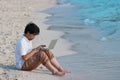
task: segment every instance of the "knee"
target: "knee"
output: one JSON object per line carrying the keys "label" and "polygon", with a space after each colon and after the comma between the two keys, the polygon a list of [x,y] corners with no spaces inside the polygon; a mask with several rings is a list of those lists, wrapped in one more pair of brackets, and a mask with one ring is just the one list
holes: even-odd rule
{"label": "knee", "polygon": [[52,55],[50,54],[54,55],[53,54],[50,50],[46,50],[45,53],[48,55]]}
{"label": "knee", "polygon": [[40,51],[39,54],[39,55],[43,57],[46,56],[47,56],[45,52],[44,51]]}
{"label": "knee", "polygon": [[49,59],[45,52],[44,51],[40,51],[39,54],[39,58],[42,64],[45,65],[49,60]]}
{"label": "knee", "polygon": [[46,54],[50,60],[54,57],[54,54],[49,50],[48,50],[44,52],[46,53]]}

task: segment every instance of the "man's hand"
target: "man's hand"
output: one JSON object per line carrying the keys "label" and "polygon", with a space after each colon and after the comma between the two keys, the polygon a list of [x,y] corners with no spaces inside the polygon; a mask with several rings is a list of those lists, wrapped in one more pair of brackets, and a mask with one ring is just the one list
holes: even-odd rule
{"label": "man's hand", "polygon": [[34,48],[33,50],[32,48],[32,53],[35,53],[39,51],[38,49]]}
{"label": "man's hand", "polygon": [[37,50],[41,50],[45,47],[47,46],[45,45],[41,45],[36,48]]}
{"label": "man's hand", "polygon": [[39,45],[42,47],[46,47],[46,45]]}

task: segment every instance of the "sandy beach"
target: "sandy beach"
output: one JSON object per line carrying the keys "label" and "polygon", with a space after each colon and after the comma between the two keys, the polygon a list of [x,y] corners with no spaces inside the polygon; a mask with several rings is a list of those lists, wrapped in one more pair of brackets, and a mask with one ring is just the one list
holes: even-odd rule
{"label": "sandy beach", "polygon": [[[56,31],[49,31],[46,29],[50,26],[43,23],[48,19],[46,18],[52,15],[38,12],[48,8],[49,8],[55,5],[56,4],[56,0],[10,0],[0,0],[0,38],[1,39],[0,42],[0,80],[38,80],[58,80],[59,78],[52,75],[50,73],[46,68],[40,67],[37,69],[31,72],[23,71],[16,70],[15,65],[15,60],[14,53],[16,42],[21,35],[23,34],[24,30],[26,24],[30,22],[34,22],[35,23],[40,27],[41,31],[40,35],[33,41],[33,46],[35,47],[41,44],[44,44],[49,45],[50,41],[53,39],[59,39],[54,50],[53,51],[58,58],[60,56],[72,54],[72,51],[69,51],[70,45],[72,44],[68,44],[67,41],[60,38],[64,33]],[[63,53],[59,53],[62,49],[63,51]],[[65,43],[67,44],[63,47],[63,44]],[[62,47],[63,48],[57,49],[60,47]],[[68,53],[69,54],[64,54],[64,53]]]}
{"label": "sandy beach", "polygon": [[[120,53],[119,55],[120,49],[119,50],[120,44],[120,42],[119,37],[120,31],[119,24],[120,26],[119,19],[119,14],[115,19],[114,17],[111,13],[111,11],[115,11],[117,14],[116,10],[120,8],[119,7],[116,3],[120,1],[118,0],[116,1],[112,0],[107,2],[111,2],[110,5],[106,4],[107,0],[103,0],[103,3],[95,2],[94,1],[98,1],[100,0],[95,0],[93,1],[89,0],[58,0],[58,2],[55,0],[0,0],[0,80],[119,80],[120,78],[120,67]],[[32,71],[22,71],[16,70],[15,65],[15,54],[14,56],[15,47],[16,43],[20,36],[22,36],[26,25],[26,24],[30,22],[33,22],[37,24],[40,28],[40,35],[37,36],[35,40],[33,40],[33,47],[35,47],[39,45],[44,44],[48,46],[51,40],[56,39],[58,39],[57,43],[52,51],[57,58],[61,65],[66,69],[71,71],[72,73],[68,74],[63,77],[58,77],[51,75],[51,74],[46,68],[41,65],[36,69]],[[105,9],[105,5],[106,7],[111,9]],[[91,2],[95,4],[97,5],[95,5],[91,4]],[[113,6],[111,5],[116,5],[116,6],[117,7]],[[108,16],[108,14],[111,14],[111,15]],[[108,35],[105,34],[110,34]]]}

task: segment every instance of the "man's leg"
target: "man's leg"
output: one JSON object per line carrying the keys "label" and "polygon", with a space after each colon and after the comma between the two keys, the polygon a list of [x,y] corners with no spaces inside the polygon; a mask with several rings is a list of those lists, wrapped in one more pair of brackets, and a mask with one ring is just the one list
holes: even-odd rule
{"label": "man's leg", "polygon": [[45,52],[50,60],[51,64],[59,71],[61,72],[70,73],[70,72],[63,69],[58,62],[55,57],[51,58],[53,55],[53,53],[49,50],[45,51]]}
{"label": "man's leg", "polygon": [[[48,57],[44,51],[40,51],[34,55],[29,59],[26,61],[25,62],[22,68],[22,70],[24,70],[29,71],[34,69],[38,67],[41,63],[45,66],[46,66],[46,68],[50,70],[52,73],[52,74],[60,76],[62,76],[66,74],[64,72],[60,72],[56,70],[54,66],[50,63],[50,61]],[[53,55],[53,57],[54,57],[54,56]]]}
{"label": "man's leg", "polygon": [[45,66],[47,66],[45,67],[51,71],[53,75],[64,76],[65,74],[65,72],[61,72],[56,70],[54,66],[49,62],[51,61],[47,62]]}
{"label": "man's leg", "polygon": [[[58,76],[62,76],[65,75],[65,72],[60,72],[56,70],[56,68],[51,64],[50,59],[54,58],[53,54],[52,54],[50,59],[48,57],[45,52],[43,51],[40,54],[43,55],[41,56],[41,61],[42,63],[46,68],[52,72],[53,75],[58,75]],[[47,60],[45,60],[46,58]],[[42,56],[43,56],[43,57]],[[45,60],[45,61],[44,60]]]}
{"label": "man's leg", "polygon": [[56,59],[57,58],[53,58],[51,61],[52,65],[57,68],[58,71],[67,73],[71,73],[71,72],[63,69],[60,65]]}
{"label": "man's leg", "polygon": [[41,63],[41,62],[38,57],[39,55],[39,53],[35,53],[32,57],[25,61],[23,65],[21,70],[30,71],[36,69]]}

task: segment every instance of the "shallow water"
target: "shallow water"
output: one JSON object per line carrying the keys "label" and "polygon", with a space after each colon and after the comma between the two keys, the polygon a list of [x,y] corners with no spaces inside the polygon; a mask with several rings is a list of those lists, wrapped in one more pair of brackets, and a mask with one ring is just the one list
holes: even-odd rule
{"label": "shallow water", "polygon": [[59,27],[59,26],[62,27],[66,27],[64,26],[75,28],[75,27],[79,27],[80,25],[85,26],[93,26],[100,31],[100,34],[104,37],[110,38],[111,39],[120,40],[120,26],[119,28],[120,24],[120,16],[119,18],[120,12],[120,1],[118,0],[58,0],[59,5],[58,5],[53,8],[46,11],[47,12],[53,15],[54,17],[53,16],[49,22],[46,22],[52,24],[52,26]]}
{"label": "shallow water", "polygon": [[119,50],[120,44],[120,19],[119,15],[120,11],[119,6],[120,8],[120,1],[118,0],[58,0],[58,5],[52,8],[45,11],[43,12],[46,12],[52,15],[46,23],[51,25],[50,29],[55,30],[62,31],[66,34],[65,35],[61,37],[64,38],[68,40],[69,42],[75,44],[70,48],[73,50],[77,52],[77,54],[58,58],[60,63],[66,68],[72,71],[73,72],[65,77],[64,76],[64,80],[112,80],[119,80],[120,78],[120,53],[119,55],[120,49]]}
{"label": "shallow water", "polygon": [[[77,45],[77,49],[75,50],[79,53],[78,54],[67,56],[61,57],[59,58],[59,62],[67,69],[72,71],[72,73],[65,77],[64,80],[81,80],[79,79],[84,80],[119,80],[120,78],[120,59],[119,50],[120,52],[118,45],[117,47],[118,43],[119,42],[103,42],[95,41],[81,40],[81,42]],[[74,45],[73,48],[76,48]],[[78,47],[79,45],[79,49]]]}

